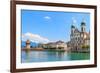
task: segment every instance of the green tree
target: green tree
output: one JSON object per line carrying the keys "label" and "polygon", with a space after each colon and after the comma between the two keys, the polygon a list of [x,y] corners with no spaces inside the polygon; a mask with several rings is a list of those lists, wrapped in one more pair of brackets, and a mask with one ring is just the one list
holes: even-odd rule
{"label": "green tree", "polygon": [[82,45],[82,48],[85,49],[90,48],[90,46],[88,45]]}

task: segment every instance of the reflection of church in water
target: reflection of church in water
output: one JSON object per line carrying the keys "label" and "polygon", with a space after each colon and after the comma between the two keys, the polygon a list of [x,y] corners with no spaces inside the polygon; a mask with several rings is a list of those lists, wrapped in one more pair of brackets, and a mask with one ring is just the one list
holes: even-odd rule
{"label": "reflection of church in water", "polygon": [[80,30],[76,27],[73,25],[71,25],[71,32],[70,36],[70,40],[67,44],[69,48],[70,46],[70,50],[75,51],[79,51],[86,50],[87,47],[89,51],[90,43],[90,32],[86,32],[86,23],[87,22],[83,21],[81,23],[81,30]]}

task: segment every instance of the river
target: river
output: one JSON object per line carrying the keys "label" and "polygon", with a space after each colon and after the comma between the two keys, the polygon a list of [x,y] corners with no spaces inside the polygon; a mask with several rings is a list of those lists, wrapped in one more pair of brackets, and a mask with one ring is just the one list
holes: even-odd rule
{"label": "river", "polygon": [[24,63],[37,62],[47,62],[60,61],[67,61],[80,60],[86,60],[90,59],[90,53],[82,53],[68,52],[54,51],[22,51],[21,54],[21,62]]}

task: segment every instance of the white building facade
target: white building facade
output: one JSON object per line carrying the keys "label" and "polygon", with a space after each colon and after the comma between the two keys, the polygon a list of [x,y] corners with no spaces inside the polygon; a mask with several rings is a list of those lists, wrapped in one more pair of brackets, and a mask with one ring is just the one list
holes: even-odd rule
{"label": "white building facade", "polygon": [[83,20],[81,23],[81,30],[80,30],[76,27],[73,25],[71,27],[71,31],[69,44],[68,44],[70,48],[71,51],[79,51],[82,50],[80,51],[85,50],[83,48],[87,46],[88,49],[90,45],[90,33],[88,32],[86,32],[86,24]]}

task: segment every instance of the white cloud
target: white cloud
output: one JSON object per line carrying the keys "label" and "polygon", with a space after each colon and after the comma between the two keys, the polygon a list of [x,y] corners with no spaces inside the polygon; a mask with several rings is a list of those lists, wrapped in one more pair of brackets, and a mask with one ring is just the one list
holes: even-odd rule
{"label": "white cloud", "polygon": [[22,40],[25,41],[29,39],[30,41],[40,43],[48,43],[50,41],[48,39],[41,36],[37,34],[33,34],[28,32],[24,34],[22,34]]}
{"label": "white cloud", "polygon": [[43,17],[46,19],[51,19],[51,17],[47,16]]}

